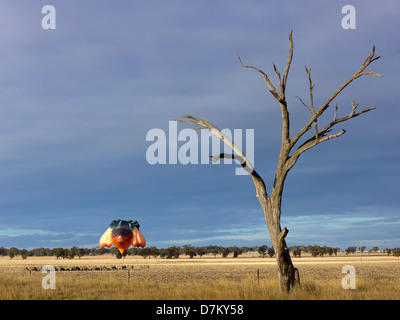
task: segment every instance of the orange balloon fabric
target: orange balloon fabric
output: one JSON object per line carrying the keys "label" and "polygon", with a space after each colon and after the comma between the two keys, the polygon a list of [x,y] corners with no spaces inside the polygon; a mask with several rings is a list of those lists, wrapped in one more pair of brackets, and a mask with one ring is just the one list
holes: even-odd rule
{"label": "orange balloon fabric", "polygon": [[100,247],[104,248],[105,246],[110,247],[113,245],[123,254],[131,245],[135,247],[145,247],[146,243],[146,240],[142,233],[139,230],[140,224],[136,221],[114,220],[106,231],[100,239],[99,243]]}

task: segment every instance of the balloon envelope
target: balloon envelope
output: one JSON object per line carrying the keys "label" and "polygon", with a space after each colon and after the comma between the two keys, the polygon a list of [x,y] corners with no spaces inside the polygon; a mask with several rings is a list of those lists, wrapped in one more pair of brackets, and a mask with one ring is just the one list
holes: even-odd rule
{"label": "balloon envelope", "polygon": [[140,225],[137,221],[129,220],[113,220],[106,231],[100,239],[99,243],[100,247],[104,248],[105,246],[109,247],[113,245],[123,254],[132,245],[135,247],[143,247],[147,244],[144,236],[139,230]]}

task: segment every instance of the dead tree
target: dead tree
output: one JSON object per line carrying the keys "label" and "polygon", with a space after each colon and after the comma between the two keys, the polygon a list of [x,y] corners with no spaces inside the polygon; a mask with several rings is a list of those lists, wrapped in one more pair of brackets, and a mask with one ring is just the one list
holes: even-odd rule
{"label": "dead tree", "polygon": [[[270,196],[263,180],[256,171],[241,149],[215,126],[211,123],[203,119],[189,115],[182,117],[191,120],[176,120],[182,122],[199,125],[203,129],[207,129],[232,148],[235,154],[222,153],[212,156],[214,161],[223,158],[233,158],[239,161],[244,169],[248,172],[253,180],[256,190],[256,195],[263,209],[271,240],[276,254],[281,291],[288,292],[291,288],[300,283],[298,271],[293,265],[285,239],[289,230],[285,227],[281,228],[281,207],[284,184],[287,175],[299,158],[301,154],[317,145],[345,134],[345,129],[331,134],[332,128],[340,123],[349,120],[374,109],[371,105],[359,111],[359,105],[352,101],[352,107],[350,113],[342,117],[338,116],[338,105],[334,103],[335,108],[332,121],[324,126],[320,124],[319,119],[328,109],[333,101],[343,89],[353,81],[364,75],[382,76],[380,74],[364,71],[370,64],[381,57],[375,54],[375,46],[373,46],[372,52],[365,60],[357,72],[346,80],[318,109],[314,104],[313,93],[314,87],[311,77],[311,69],[305,68],[309,84],[309,104],[305,103],[302,99],[297,97],[302,104],[310,111],[311,117],[301,130],[291,137],[289,132],[290,124],[285,90],[289,71],[292,62],[293,52],[292,31],[289,36],[289,56],[282,76],[274,63],[273,68],[276,74],[279,87],[275,87],[265,72],[253,66],[245,65],[238,54],[239,61],[242,67],[254,69],[261,74],[268,87],[270,92],[279,104],[282,116],[282,137],[281,146],[275,178]],[[299,143],[301,138],[307,139],[304,143]],[[306,133],[312,133],[310,138],[305,137]]]}

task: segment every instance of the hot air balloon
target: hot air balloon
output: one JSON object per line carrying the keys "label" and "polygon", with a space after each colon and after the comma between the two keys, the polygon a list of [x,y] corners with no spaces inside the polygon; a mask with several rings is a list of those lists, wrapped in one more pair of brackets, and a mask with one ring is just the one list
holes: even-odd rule
{"label": "hot air balloon", "polygon": [[110,247],[114,244],[114,245],[120,252],[122,255],[128,249],[130,245],[143,248],[146,244],[146,240],[142,234],[139,230],[140,225],[137,221],[129,220],[113,220],[105,232],[100,239],[99,243],[100,247],[104,248],[105,246]]}

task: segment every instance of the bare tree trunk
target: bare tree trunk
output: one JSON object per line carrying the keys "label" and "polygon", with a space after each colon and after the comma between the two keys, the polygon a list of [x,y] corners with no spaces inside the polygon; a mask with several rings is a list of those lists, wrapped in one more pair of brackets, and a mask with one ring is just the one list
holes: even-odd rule
{"label": "bare tree trunk", "polygon": [[[305,104],[301,98],[297,99],[311,112],[311,118],[298,133],[290,137],[290,124],[285,93],[288,75],[293,55],[292,31],[289,36],[289,57],[282,77],[277,67],[273,65],[278,80],[279,92],[274,86],[266,74],[261,70],[253,66],[245,65],[238,56],[239,61],[242,67],[253,69],[261,73],[274,98],[278,101],[282,114],[282,140],[276,173],[271,195],[269,197],[264,182],[241,149],[237,146],[215,126],[211,123],[203,119],[189,115],[183,116],[193,120],[177,120],[177,121],[195,124],[207,129],[213,134],[217,136],[233,150],[235,154],[222,153],[212,156],[214,162],[221,158],[233,158],[239,161],[244,169],[248,172],[253,180],[256,190],[256,195],[263,209],[270,236],[276,255],[281,292],[289,292],[292,287],[300,284],[299,272],[293,265],[285,239],[288,233],[286,226],[282,230],[280,221],[281,213],[281,206],[284,183],[288,173],[295,164],[302,153],[321,143],[345,134],[345,129],[334,134],[328,135],[334,126],[338,124],[373,110],[372,104],[357,113],[358,104],[352,102],[351,112],[346,116],[338,117],[338,108],[336,102],[333,120],[320,130],[318,119],[328,110],[329,105],[340,92],[354,80],[365,75],[382,76],[376,73],[363,71],[373,62],[381,58],[375,54],[375,46],[373,46],[372,52],[365,60],[357,72],[349,78],[317,109],[314,105],[313,93],[314,87],[311,78],[311,69],[305,68],[309,82],[310,105]],[[312,129],[314,129],[311,137],[295,149],[297,142]]]}
{"label": "bare tree trunk", "polygon": [[276,257],[279,271],[279,278],[280,288],[281,292],[288,292],[297,285],[300,285],[300,281],[298,271],[298,269],[294,267],[289,254],[289,251],[286,246],[285,239],[283,242],[276,250],[275,248],[277,259]]}
{"label": "bare tree trunk", "polygon": [[277,269],[279,277],[280,288],[281,292],[289,292],[291,288],[301,284],[298,271],[294,266],[291,259],[288,247],[287,247],[285,239],[289,230],[285,227],[281,230],[280,218],[281,214],[280,201],[275,203],[271,197],[266,201],[260,201],[265,216],[270,236],[270,238],[274,248],[277,264]]}

